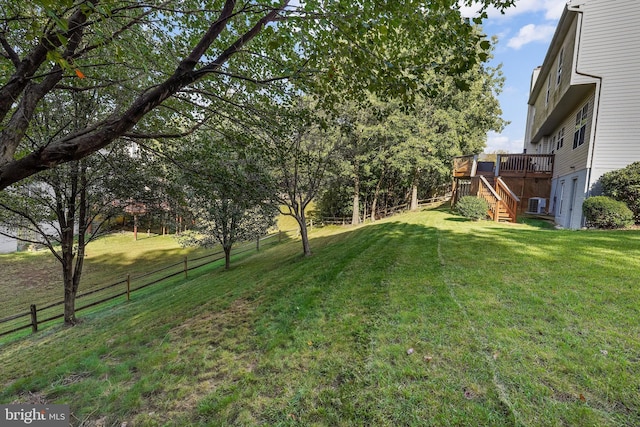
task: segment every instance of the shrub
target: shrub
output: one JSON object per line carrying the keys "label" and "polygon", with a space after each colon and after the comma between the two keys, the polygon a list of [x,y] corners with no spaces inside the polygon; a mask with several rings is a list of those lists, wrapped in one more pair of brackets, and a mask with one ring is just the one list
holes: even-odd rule
{"label": "shrub", "polygon": [[605,173],[600,179],[604,195],[612,197],[616,200],[624,202],[633,213],[634,217],[636,223],[640,223],[640,162],[635,162],[621,169]]}
{"label": "shrub", "polygon": [[583,204],[583,212],[586,218],[587,226],[609,229],[622,228],[633,224],[633,212],[627,207],[625,203],[606,196],[596,196],[587,198]]}
{"label": "shrub", "polygon": [[484,199],[472,196],[462,196],[455,206],[456,210],[463,216],[470,219],[474,220],[478,220],[486,218],[489,207],[488,202]]}

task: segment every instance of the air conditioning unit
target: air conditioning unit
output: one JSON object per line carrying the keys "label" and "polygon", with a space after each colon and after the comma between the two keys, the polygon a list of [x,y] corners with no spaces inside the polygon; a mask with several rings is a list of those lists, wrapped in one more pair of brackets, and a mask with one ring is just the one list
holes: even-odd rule
{"label": "air conditioning unit", "polygon": [[544,198],[535,197],[529,199],[527,213],[542,214],[544,213],[546,206],[546,199]]}

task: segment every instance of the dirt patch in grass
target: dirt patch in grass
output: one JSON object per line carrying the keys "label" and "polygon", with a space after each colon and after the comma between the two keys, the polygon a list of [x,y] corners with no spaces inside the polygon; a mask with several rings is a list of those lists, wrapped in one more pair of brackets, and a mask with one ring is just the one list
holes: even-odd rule
{"label": "dirt patch in grass", "polygon": [[11,402],[13,404],[23,404],[42,405],[46,405],[50,403],[48,399],[46,398],[45,393],[37,392],[36,393],[30,392],[21,393],[18,398]]}
{"label": "dirt patch in grass", "polygon": [[[167,369],[164,375],[172,379],[163,381],[162,391],[147,399],[147,405],[139,410],[133,419],[136,424],[141,423],[166,422],[170,420],[190,418],[194,414],[203,399],[218,388],[223,383],[232,383],[255,368],[257,357],[254,351],[250,349],[247,342],[255,319],[255,302],[239,299],[234,301],[222,311],[209,311],[188,319],[168,332],[166,341],[168,349],[175,355],[171,361],[170,365],[159,369]],[[164,407],[161,402],[172,401],[171,408]]]}

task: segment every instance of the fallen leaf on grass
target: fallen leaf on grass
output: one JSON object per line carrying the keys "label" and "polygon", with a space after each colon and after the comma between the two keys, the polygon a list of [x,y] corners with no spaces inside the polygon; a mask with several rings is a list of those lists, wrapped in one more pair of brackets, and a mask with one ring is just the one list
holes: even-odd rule
{"label": "fallen leaf on grass", "polygon": [[586,400],[585,396],[581,393],[579,396],[579,398],[582,402],[586,402]]}

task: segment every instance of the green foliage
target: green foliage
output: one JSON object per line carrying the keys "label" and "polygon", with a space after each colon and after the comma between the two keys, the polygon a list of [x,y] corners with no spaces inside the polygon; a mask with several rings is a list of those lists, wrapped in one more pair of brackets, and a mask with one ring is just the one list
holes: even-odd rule
{"label": "green foliage", "polygon": [[224,130],[226,133],[216,137],[200,131],[189,138],[189,144],[185,144],[173,155],[181,168],[174,171],[176,180],[180,183],[184,198],[185,207],[194,221],[190,231],[178,235],[178,241],[184,246],[196,246],[211,247],[219,244],[224,248],[228,268],[230,250],[235,243],[255,239],[265,234],[267,230],[275,224],[277,209],[269,202],[274,196],[264,161],[252,145],[256,142],[254,137],[230,123],[224,122],[228,127]]}
{"label": "green foliage", "polygon": [[587,198],[583,203],[582,208],[588,226],[607,229],[614,229],[626,227],[633,224],[633,213],[624,202],[616,200],[606,196],[597,196]]}
{"label": "green foliage", "polygon": [[[501,10],[514,4],[514,0],[484,0],[472,2],[480,11],[475,19],[462,19],[459,8],[462,4],[471,5],[471,1],[331,1],[280,2],[264,0],[246,2],[186,0],[141,4],[124,0],[108,0],[97,2],[39,0],[35,2],[3,1],[0,24],[3,42],[0,51],[0,150],[3,156],[0,169],[0,189],[44,168],[95,152],[122,136],[138,135],[180,134],[208,119],[230,118],[248,127],[260,127],[256,120],[276,104],[284,105],[301,93],[319,95],[326,110],[347,100],[361,101],[373,92],[383,99],[398,99],[408,109],[418,97],[435,97],[449,88],[473,90],[474,83],[466,73],[477,71],[487,59],[493,43],[478,29],[491,6]],[[52,139],[40,140],[31,136],[32,108],[52,100],[54,92],[77,93],[85,91],[94,95],[99,104],[82,130],[68,138],[62,125]],[[176,141],[157,137],[163,146]],[[31,160],[19,162],[30,154]]]}
{"label": "green foliage", "polygon": [[634,217],[636,223],[640,223],[640,162],[635,162],[621,169],[605,173],[600,179],[604,194],[620,201],[624,202],[633,213]]}
{"label": "green foliage", "polygon": [[[410,108],[406,108],[400,100],[383,100],[378,96],[369,93],[366,109],[356,102],[347,102],[336,112],[342,132],[348,140],[340,149],[341,158],[340,167],[332,181],[344,188],[351,188],[351,194],[337,193],[334,188],[326,189],[332,202],[326,205],[325,215],[331,216],[335,206],[343,206],[353,201],[356,187],[360,197],[367,206],[363,210],[370,212],[383,206],[396,206],[406,203],[409,190],[415,186],[422,198],[427,198],[439,192],[443,186],[450,184],[450,167],[454,156],[483,151],[488,130],[499,130],[506,124],[500,117],[501,111],[495,95],[500,92],[503,80],[499,69],[492,69],[476,65],[462,75],[469,87],[464,91],[455,85],[453,78],[443,77],[443,83],[437,96],[416,96]],[[348,211],[352,212],[359,208],[352,206]]]}
{"label": "green foliage", "polygon": [[463,196],[458,201],[455,206],[455,210],[463,216],[470,219],[475,220],[485,219],[487,217],[487,213],[489,209],[489,205],[485,199],[473,196]]}

